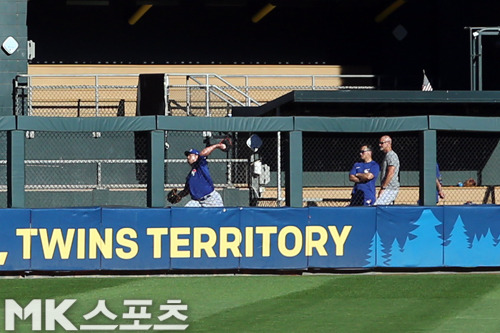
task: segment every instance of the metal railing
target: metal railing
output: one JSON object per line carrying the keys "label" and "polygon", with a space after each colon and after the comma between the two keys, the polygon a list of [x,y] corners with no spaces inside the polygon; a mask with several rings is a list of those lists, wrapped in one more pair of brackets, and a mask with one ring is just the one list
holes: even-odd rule
{"label": "metal railing", "polygon": [[[185,73],[165,74],[165,92],[166,106],[165,115],[188,116],[229,116],[233,106],[258,106],[275,99],[293,90],[318,90],[377,89],[376,75],[228,75]],[[15,115],[74,117],[112,116],[135,116],[137,107],[138,74],[84,74],[80,75],[17,75],[14,85]]]}
{"label": "metal railing", "polygon": [[[148,185],[135,183],[123,184],[116,184],[103,181],[103,166],[111,164],[128,164],[130,165],[147,164],[149,160],[143,159],[90,159],[68,160],[70,159],[52,160],[45,159],[41,160],[25,160],[26,168],[31,168],[35,166],[44,166],[57,167],[61,165],[66,165],[71,164],[75,165],[90,164],[96,166],[94,183],[82,184],[71,184],[69,180],[66,184],[25,184],[25,190],[72,190],[76,189],[80,190],[89,189],[145,189]],[[223,188],[246,187],[247,183],[246,175],[249,170],[245,170],[244,176],[240,177],[238,184],[233,181],[233,172],[232,170],[233,164],[240,163],[246,167],[248,163],[248,159],[241,159],[230,158],[226,159],[210,159],[210,163],[214,164],[219,163],[225,164],[227,168],[226,178],[224,183],[213,183],[216,188]],[[164,164],[186,164],[186,159],[165,159]],[[164,188],[183,187],[185,183],[165,183]],[[6,190],[7,186],[0,185],[0,190]],[[0,164],[7,164],[6,160],[0,160]]]}

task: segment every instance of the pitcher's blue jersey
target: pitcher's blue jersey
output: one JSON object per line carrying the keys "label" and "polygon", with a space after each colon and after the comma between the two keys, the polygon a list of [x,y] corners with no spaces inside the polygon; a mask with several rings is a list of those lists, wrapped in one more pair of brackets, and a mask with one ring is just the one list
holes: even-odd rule
{"label": "pitcher's blue jersey", "polygon": [[207,158],[206,156],[199,156],[197,161],[192,165],[192,168],[186,179],[192,199],[198,200],[209,194],[214,191],[213,182],[210,175]]}

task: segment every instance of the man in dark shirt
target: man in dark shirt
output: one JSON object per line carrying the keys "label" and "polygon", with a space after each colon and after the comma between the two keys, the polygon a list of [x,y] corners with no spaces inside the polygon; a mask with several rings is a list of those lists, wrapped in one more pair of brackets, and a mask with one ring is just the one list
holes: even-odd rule
{"label": "man in dark shirt", "polygon": [[349,176],[349,180],[355,183],[353,188],[350,206],[370,206],[374,204],[376,200],[376,196],[375,183],[379,173],[380,168],[377,162],[373,161],[372,156],[372,148],[368,145],[362,145],[359,153],[362,161],[355,163],[350,172]]}

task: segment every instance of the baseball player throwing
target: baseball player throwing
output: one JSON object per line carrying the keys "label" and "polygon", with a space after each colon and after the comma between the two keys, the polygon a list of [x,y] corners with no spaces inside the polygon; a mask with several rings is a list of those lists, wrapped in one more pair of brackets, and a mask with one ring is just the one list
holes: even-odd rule
{"label": "baseball player throwing", "polygon": [[191,170],[187,176],[185,186],[183,190],[178,192],[174,189],[169,193],[167,198],[170,203],[177,203],[185,196],[189,195],[190,193],[191,199],[184,207],[223,207],[223,200],[219,193],[215,191],[209,170],[207,158],[215,149],[227,150],[227,145],[223,142],[209,146],[205,148],[200,152],[194,148],[184,152],[191,167]]}

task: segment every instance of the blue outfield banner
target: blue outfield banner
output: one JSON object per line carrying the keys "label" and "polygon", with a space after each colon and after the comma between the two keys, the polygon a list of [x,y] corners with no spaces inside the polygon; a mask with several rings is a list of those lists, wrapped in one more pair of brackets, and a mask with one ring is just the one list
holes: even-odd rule
{"label": "blue outfield banner", "polygon": [[1,228],[0,237],[0,270],[5,271],[16,271],[29,270],[31,266],[31,231],[30,226],[31,214],[31,210],[27,209],[2,209],[0,212],[0,224]]}
{"label": "blue outfield banner", "polygon": [[88,271],[113,270],[122,271],[155,270],[169,271],[182,270],[275,270],[396,268],[485,267],[500,266],[500,207],[492,205],[475,206],[416,207],[406,206],[325,208],[321,207],[296,208],[126,208],[2,209],[0,213],[2,227],[0,235],[0,271]]}
{"label": "blue outfield banner", "polygon": [[[101,268],[101,255],[109,251],[103,238],[106,234],[101,231],[101,208],[68,208],[66,209],[32,209],[30,226],[22,231],[17,228],[16,235],[22,232],[23,256],[29,255],[31,262],[30,270],[97,270]],[[30,246],[31,252],[26,248]]]}
{"label": "blue outfield banner", "polygon": [[452,207],[448,207],[444,212],[444,266],[455,267],[493,267],[500,266],[500,246],[498,245],[500,241],[500,206],[490,205],[463,207],[458,206]]}
{"label": "blue outfield banner", "polygon": [[106,239],[105,246],[106,251],[101,258],[101,269],[106,270],[167,270],[171,268],[171,263],[169,255],[170,239],[167,235],[171,227],[171,213],[169,209],[157,209],[153,208],[147,209],[138,208],[122,209],[102,208],[102,228],[103,234]]}
{"label": "blue outfield banner", "polygon": [[305,254],[305,246],[306,241],[304,238],[308,217],[308,210],[300,208],[282,208],[278,209],[258,208],[241,210],[241,230],[244,234],[244,251],[240,261],[240,268],[245,269],[303,269],[307,268],[307,260]]}
{"label": "blue outfield banner", "polygon": [[172,269],[235,269],[239,267],[239,260],[241,256],[241,249],[242,235],[240,225],[240,210],[236,208],[212,208],[208,209],[188,208],[171,208],[171,212],[170,245],[166,252],[167,257],[170,257]]}
{"label": "blue outfield banner", "polygon": [[376,207],[359,207],[329,208],[311,207],[309,210],[308,230],[306,238],[310,244],[307,248],[308,262],[308,267],[313,268],[370,268],[376,266],[376,211]]}
{"label": "blue outfield banner", "polygon": [[438,267],[443,266],[443,208],[403,207],[392,206],[394,207],[377,207],[377,214],[376,239],[377,256],[376,267]]}

